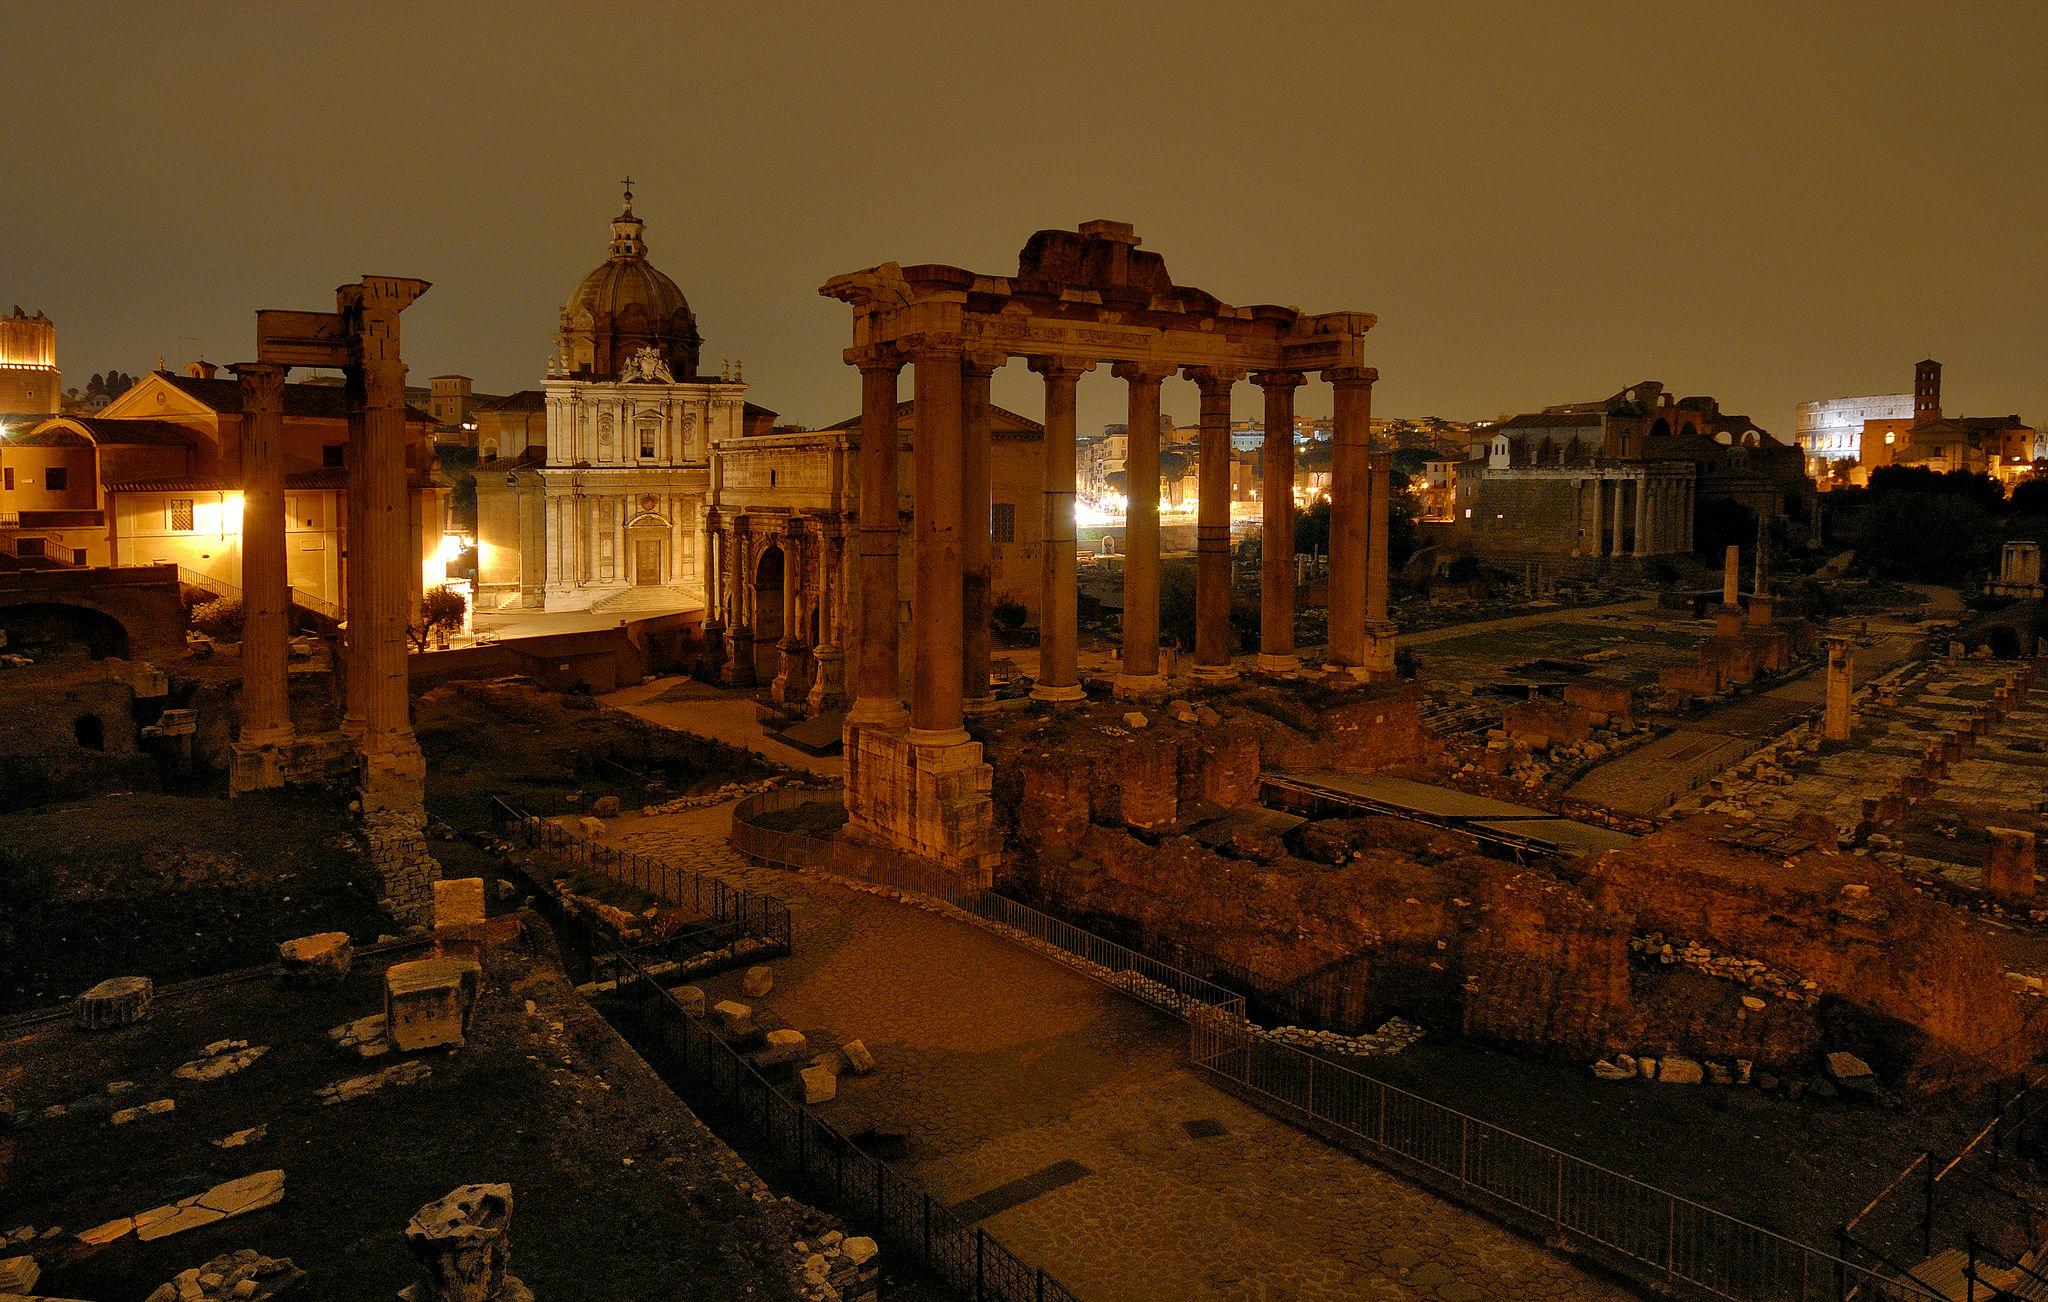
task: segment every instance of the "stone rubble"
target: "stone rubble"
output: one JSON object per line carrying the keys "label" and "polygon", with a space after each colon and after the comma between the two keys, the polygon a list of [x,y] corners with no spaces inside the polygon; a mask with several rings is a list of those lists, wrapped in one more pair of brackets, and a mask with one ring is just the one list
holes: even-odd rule
{"label": "stone rubble", "polygon": [[422,1268],[422,1280],[403,1289],[399,1296],[406,1302],[531,1302],[532,1294],[509,1270],[510,1253],[509,1232],[514,1202],[509,1183],[463,1185],[423,1207],[407,1222],[405,1241]]}
{"label": "stone rubble", "polygon": [[134,1231],[138,1240],[151,1241],[273,1205],[283,1199],[285,1174],[282,1170],[267,1170],[222,1183],[200,1194],[139,1213],[133,1219]]}
{"label": "stone rubble", "polygon": [[321,1088],[315,1093],[323,1107],[358,1098],[390,1086],[403,1086],[417,1083],[431,1076],[431,1066],[417,1059],[397,1063],[365,1075],[349,1078]]}
{"label": "stone rubble", "polygon": [[112,1124],[122,1125],[146,1115],[160,1115],[175,1110],[175,1101],[168,1098],[153,1101],[149,1103],[116,1110],[111,1115]]}
{"label": "stone rubble", "polygon": [[215,1257],[199,1267],[188,1269],[150,1294],[145,1302],[262,1302],[294,1292],[308,1277],[288,1258],[269,1258],[250,1248]]}
{"label": "stone rubble", "polygon": [[185,1063],[174,1069],[172,1074],[177,1078],[199,1081],[214,1081],[243,1070],[269,1051],[269,1046],[260,1045],[252,1046],[245,1040],[217,1041],[206,1046],[202,1057]]}
{"label": "stone rubble", "polygon": [[640,812],[645,816],[677,813],[722,804],[779,787],[801,787],[806,784],[797,779],[785,777],[770,777],[754,783],[728,783],[713,791],[643,806]]}
{"label": "stone rubble", "polygon": [[335,983],[346,977],[351,968],[353,952],[349,936],[344,932],[325,932],[298,938],[281,943],[278,948],[281,974],[287,982],[319,983]]}
{"label": "stone rubble", "polygon": [[[1761,961],[1729,955],[1717,955],[1711,949],[1694,941],[1666,937],[1659,932],[1630,937],[1629,949],[1645,961],[1668,965],[1684,965],[1709,976],[1753,989],[1771,997],[1808,1004],[1817,1004],[1822,993],[1815,982],[1772,970]],[[1744,1007],[1750,1007],[1752,996],[1745,998]]]}
{"label": "stone rubble", "polygon": [[79,996],[74,1005],[74,1015],[78,1025],[87,1030],[99,1030],[128,1025],[146,1016],[154,997],[154,984],[148,977],[130,976],[113,978],[99,982]]}
{"label": "stone rubble", "polygon": [[374,1013],[330,1029],[327,1034],[340,1048],[349,1050],[364,1058],[381,1056],[391,1051],[384,1013]]}

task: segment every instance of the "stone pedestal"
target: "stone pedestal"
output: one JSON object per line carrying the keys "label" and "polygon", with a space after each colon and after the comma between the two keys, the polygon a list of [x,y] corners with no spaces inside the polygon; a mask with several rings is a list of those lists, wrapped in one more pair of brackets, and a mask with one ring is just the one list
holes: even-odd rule
{"label": "stone pedestal", "polygon": [[266,740],[236,741],[231,748],[230,769],[230,796],[236,796],[252,791],[284,786],[284,755],[274,742]]}
{"label": "stone pedestal", "polygon": [[804,704],[808,696],[805,668],[808,657],[806,646],[796,637],[787,637],[778,644],[779,661],[777,674],[770,684],[770,699],[777,704],[795,708]]}
{"label": "stone pedestal", "polygon": [[960,869],[962,884],[979,889],[989,884],[1000,853],[991,795],[992,772],[977,741],[923,742],[896,728],[848,723],[845,735],[845,795],[849,826],[857,835]]}
{"label": "stone pedestal", "polygon": [[722,681],[728,686],[745,687],[754,685],[754,638],[749,630],[742,628],[733,631],[730,639],[731,649],[723,667]]}
{"label": "stone pedestal", "polygon": [[532,1295],[509,1271],[509,1231],[514,1197],[508,1183],[464,1185],[420,1209],[406,1226],[407,1245],[421,1265],[423,1279],[400,1294],[408,1302],[528,1302]]}
{"label": "stone pedestal", "polygon": [[1853,647],[1844,639],[1829,642],[1825,689],[1825,710],[1823,724],[1823,738],[1832,741],[1849,741],[1853,722],[1852,708],[1853,692]]}
{"label": "stone pedestal", "polygon": [[1753,626],[1771,624],[1774,619],[1774,600],[1770,595],[1762,593],[1753,593],[1748,608],[1747,622]]}
{"label": "stone pedestal", "polygon": [[1738,546],[1728,545],[1724,552],[1722,603],[1723,609],[1738,608],[1740,603],[1739,585],[1740,581],[1740,552]]}
{"label": "stone pedestal", "polygon": [[2031,897],[2035,893],[2036,835],[2033,831],[1987,827],[1986,831],[1991,839],[1982,864],[1983,884],[1986,890],[2002,895]]}
{"label": "stone pedestal", "polygon": [[480,984],[480,967],[474,959],[443,958],[419,959],[390,967],[385,974],[385,1010],[387,1034],[396,1048],[404,1052],[464,1042]]}
{"label": "stone pedestal", "polygon": [[83,1029],[98,1030],[128,1025],[146,1016],[153,1001],[154,985],[148,977],[133,976],[108,979],[98,983],[83,993],[74,1004],[74,1019]]}
{"label": "stone pedestal", "polygon": [[845,654],[841,647],[830,644],[818,647],[814,653],[815,671],[806,703],[809,713],[816,714],[843,707],[846,702],[844,679]]}

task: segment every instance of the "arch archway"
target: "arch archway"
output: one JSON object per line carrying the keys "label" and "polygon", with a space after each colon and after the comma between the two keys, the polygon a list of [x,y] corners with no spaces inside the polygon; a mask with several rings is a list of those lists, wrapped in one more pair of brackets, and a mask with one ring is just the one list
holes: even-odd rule
{"label": "arch archway", "polygon": [[92,660],[130,656],[128,629],[116,617],[92,607],[54,602],[29,602],[0,606],[0,632],[5,632],[8,648],[32,655],[39,651],[53,653],[82,647]]}
{"label": "arch archway", "polygon": [[784,553],[778,544],[770,543],[762,551],[756,563],[754,578],[754,616],[753,629],[757,673],[773,676],[777,663],[779,645],[785,635],[783,620],[783,601],[786,570]]}
{"label": "arch archway", "polygon": [[629,519],[626,526],[628,569],[627,578],[635,586],[658,586],[665,583],[670,569],[673,528],[668,518],[644,510]]}

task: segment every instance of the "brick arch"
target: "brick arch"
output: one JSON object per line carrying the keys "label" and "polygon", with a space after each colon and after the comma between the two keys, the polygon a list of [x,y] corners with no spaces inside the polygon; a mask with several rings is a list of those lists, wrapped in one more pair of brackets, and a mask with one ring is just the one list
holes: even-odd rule
{"label": "brick arch", "polygon": [[8,650],[24,653],[43,646],[74,646],[83,643],[92,659],[128,658],[131,640],[125,622],[96,604],[82,601],[41,600],[10,600],[0,595],[0,631],[5,631]]}
{"label": "brick arch", "polygon": [[[66,618],[93,649],[96,658],[112,653],[125,657],[183,647],[186,622],[175,565],[111,569],[19,571],[0,573],[0,627],[25,626],[33,616],[9,612],[38,611],[34,618],[53,622],[52,631],[60,631]],[[118,642],[119,650],[101,649]]]}

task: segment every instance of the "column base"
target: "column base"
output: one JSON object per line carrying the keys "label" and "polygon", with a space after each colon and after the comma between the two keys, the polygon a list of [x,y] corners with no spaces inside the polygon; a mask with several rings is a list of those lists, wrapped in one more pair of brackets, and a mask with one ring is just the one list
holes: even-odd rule
{"label": "column base", "polygon": [[725,628],[722,622],[713,621],[706,624],[704,630],[705,648],[699,670],[706,679],[716,679],[720,677],[727,660]]}
{"label": "column base", "polygon": [[1298,675],[1300,671],[1299,657],[1293,653],[1283,654],[1260,653],[1257,658],[1256,669],[1260,674],[1277,677],[1293,677]]}
{"label": "column base", "polygon": [[1137,674],[1119,673],[1114,681],[1113,694],[1119,699],[1138,699],[1163,694],[1167,686],[1167,681],[1164,675],[1155,672],[1148,674]]}
{"label": "column base", "polygon": [[806,701],[806,708],[813,714],[844,707],[846,703],[843,681],[844,652],[834,645],[817,648],[814,654],[815,671],[811,688]]}
{"label": "column base", "polygon": [[749,687],[755,685],[754,660],[754,641],[751,635],[746,633],[737,633],[732,636],[730,654],[723,668],[722,680],[726,685],[736,687]]}
{"label": "column base", "polygon": [[901,699],[861,697],[854,701],[846,716],[846,723],[849,728],[857,727],[898,732],[904,731],[908,724],[908,713]]}
{"label": "column base", "polygon": [[1368,625],[1366,640],[1366,666],[1375,681],[1396,677],[1396,653],[1397,635],[1395,626],[1390,624]]}
{"label": "column base", "polygon": [[1197,664],[1190,669],[1189,676],[1193,679],[1207,683],[1222,683],[1236,680],[1240,675],[1235,666],[1227,663],[1222,665]]}
{"label": "column base", "polygon": [[1086,692],[1080,684],[1058,686],[1040,683],[1034,686],[1029,698],[1035,701],[1053,704],[1071,704],[1086,700]]}
{"label": "column base", "polygon": [[416,742],[408,735],[403,742],[378,752],[364,754],[362,768],[362,806],[365,817],[380,816],[400,817],[424,827],[425,822],[424,803],[425,762]]}
{"label": "column base", "polygon": [[237,796],[253,791],[279,788],[285,785],[284,756],[280,742],[289,742],[285,739],[244,740],[234,744],[231,751],[230,796]]}
{"label": "column base", "polygon": [[970,716],[984,715],[995,712],[999,707],[996,698],[992,695],[969,697],[963,701],[963,714]]}
{"label": "column base", "polygon": [[957,869],[963,886],[980,890],[990,885],[1001,854],[991,797],[992,768],[983,761],[983,749],[962,731],[939,730],[899,732],[849,721],[845,733],[845,795],[849,829],[858,836],[897,847]]}

